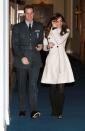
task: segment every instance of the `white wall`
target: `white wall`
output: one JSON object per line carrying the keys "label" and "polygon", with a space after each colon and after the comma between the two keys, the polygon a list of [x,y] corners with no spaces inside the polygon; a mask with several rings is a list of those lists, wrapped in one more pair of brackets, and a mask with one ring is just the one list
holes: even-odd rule
{"label": "white wall", "polygon": [[8,17],[9,17],[8,14],[9,11],[7,10],[9,9],[8,5],[8,3],[9,5],[8,0],[0,0],[0,131],[5,131],[6,129],[6,125],[10,124],[9,123],[9,87],[8,80],[9,82],[8,78],[9,80],[8,73],[9,75],[8,71],[8,67],[9,63],[8,56],[9,53],[8,52],[9,47],[8,44],[9,46],[8,39],[9,38],[8,35],[9,35],[8,32],[8,22],[9,24]]}

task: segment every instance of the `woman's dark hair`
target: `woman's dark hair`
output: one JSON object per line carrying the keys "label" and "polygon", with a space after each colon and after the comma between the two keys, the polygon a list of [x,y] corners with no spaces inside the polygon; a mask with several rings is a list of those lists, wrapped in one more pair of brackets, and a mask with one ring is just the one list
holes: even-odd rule
{"label": "woman's dark hair", "polygon": [[54,17],[51,17],[45,28],[45,37],[47,38],[49,34],[50,30],[52,26],[52,21],[55,20],[56,20],[56,16],[52,16]]}
{"label": "woman's dark hair", "polygon": [[62,24],[63,22],[62,27],[60,34],[61,35],[65,35],[63,34],[67,33],[67,29],[68,27],[64,18],[60,13],[56,13],[49,21],[46,27],[45,32],[45,37],[47,37],[49,33],[52,26],[52,21],[54,20],[58,20],[60,17],[62,20]]}
{"label": "woman's dark hair", "polygon": [[62,17],[64,16],[59,13],[56,13],[55,16],[56,16],[56,20],[60,18],[62,19],[62,24],[63,22],[62,27],[60,34],[63,35],[66,33],[67,33],[67,29],[68,27],[64,17]]}

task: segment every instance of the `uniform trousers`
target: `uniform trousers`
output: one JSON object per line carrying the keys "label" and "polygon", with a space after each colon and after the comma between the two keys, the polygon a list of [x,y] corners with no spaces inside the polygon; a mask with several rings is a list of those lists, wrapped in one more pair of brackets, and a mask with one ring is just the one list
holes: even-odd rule
{"label": "uniform trousers", "polygon": [[[39,71],[40,67],[36,67],[35,65],[32,65],[27,68],[16,68],[17,81],[18,83],[17,82],[18,86],[19,100],[19,102],[20,110],[23,111],[25,110],[26,96],[26,92],[28,93],[29,103],[30,109],[29,107],[30,111],[36,111],[37,109],[37,105],[38,93],[37,80],[38,82]],[[26,90],[27,88],[27,92]]]}

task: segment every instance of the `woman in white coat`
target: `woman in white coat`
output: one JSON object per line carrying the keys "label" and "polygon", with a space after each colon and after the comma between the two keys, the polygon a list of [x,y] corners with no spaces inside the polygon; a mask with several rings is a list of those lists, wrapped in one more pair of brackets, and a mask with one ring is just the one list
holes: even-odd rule
{"label": "woman in white coat", "polygon": [[44,49],[47,45],[48,50],[49,48],[49,53],[46,59],[46,61],[43,73],[41,80],[41,83],[51,84],[50,89],[50,98],[52,110],[52,115],[57,117],[58,118],[62,118],[64,102],[64,87],[65,83],[69,83],[74,82],[74,78],[72,70],[70,63],[70,62],[67,55],[65,51],[65,46],[70,33],[70,31],[67,26],[64,18],[61,14],[57,13],[56,16],[51,19],[51,24],[50,31],[47,37],[45,37],[43,42],[44,44]]}

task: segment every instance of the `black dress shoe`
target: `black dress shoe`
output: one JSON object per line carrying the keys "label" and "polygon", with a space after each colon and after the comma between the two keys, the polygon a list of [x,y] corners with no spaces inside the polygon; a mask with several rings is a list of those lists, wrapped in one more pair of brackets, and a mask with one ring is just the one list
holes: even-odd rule
{"label": "black dress shoe", "polygon": [[41,113],[38,111],[32,111],[31,114],[31,118],[35,119],[41,116]]}
{"label": "black dress shoe", "polygon": [[60,114],[53,112],[52,111],[51,115],[59,119],[62,119],[63,115],[62,117],[62,114],[58,113]]}
{"label": "black dress shoe", "polygon": [[62,119],[64,117],[61,115],[56,115],[54,116],[58,119]]}
{"label": "black dress shoe", "polygon": [[19,114],[20,117],[22,117],[26,116],[26,111],[20,111]]}

